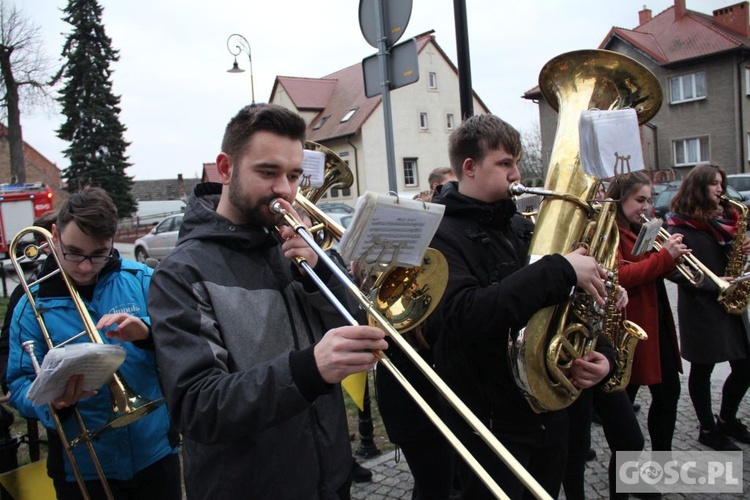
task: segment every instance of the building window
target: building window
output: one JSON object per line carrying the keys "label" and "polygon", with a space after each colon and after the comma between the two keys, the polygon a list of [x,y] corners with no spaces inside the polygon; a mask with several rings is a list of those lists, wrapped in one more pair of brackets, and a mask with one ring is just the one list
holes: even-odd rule
{"label": "building window", "polygon": [[745,89],[746,95],[750,96],[750,68],[745,67]]}
{"label": "building window", "polygon": [[433,90],[437,90],[438,87],[437,82],[437,74],[434,72],[429,72],[428,77],[428,81],[429,89]]}
{"label": "building window", "polygon": [[357,110],[355,107],[354,109],[350,109],[341,120],[341,123],[344,123],[350,120],[356,112]]}
{"label": "building window", "polygon": [[678,140],[673,142],[674,166],[689,166],[694,165],[700,162],[709,160],[709,150],[708,137],[693,138]]}
{"label": "building window", "polygon": [[325,115],[327,116],[323,116],[313,128],[313,130],[317,130],[321,128],[328,119],[331,116],[329,115]]}
{"label": "building window", "polygon": [[420,113],[419,117],[420,123],[420,129],[425,130],[429,129],[428,122],[428,117],[427,113],[422,112],[424,113]]}
{"label": "building window", "polygon": [[417,158],[405,158],[403,162],[404,170],[404,182],[406,187],[416,187],[418,184]]}
{"label": "building window", "polygon": [[446,114],[446,126],[447,130],[453,130],[455,125],[454,116],[455,115],[451,113],[447,113],[449,114]]}
{"label": "building window", "polygon": [[705,79],[705,72],[699,72],[670,78],[671,102],[672,104],[701,99],[706,98]]}

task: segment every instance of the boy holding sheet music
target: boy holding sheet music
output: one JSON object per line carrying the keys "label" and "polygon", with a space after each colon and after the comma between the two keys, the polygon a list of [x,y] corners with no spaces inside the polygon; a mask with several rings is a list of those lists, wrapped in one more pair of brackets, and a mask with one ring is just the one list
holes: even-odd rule
{"label": "boy holding sheet music", "polygon": [[[158,380],[146,302],[152,271],[148,266],[121,258],[113,243],[119,220],[115,204],[102,188],[91,188],[72,194],[60,210],[52,231],[53,243],[62,268],[74,285],[105,344],[119,345],[128,353],[119,371],[124,380],[141,396],[154,401],[163,398]],[[116,498],[137,498],[167,500],[179,500],[182,496],[176,434],[171,434],[167,407],[163,405],[128,425],[103,431],[92,443],[110,489]],[[29,355],[21,344],[33,339],[36,359],[40,362],[49,349],[28,297],[24,294],[14,308],[10,331],[10,351],[7,376],[11,403],[25,418],[37,418],[45,425],[49,441],[48,473],[53,480],[58,499],[83,498],[47,405],[35,406],[26,396],[36,375]],[[92,432],[107,426],[112,416],[112,401],[107,384],[88,391],[85,377],[79,374],[69,378],[63,393],[51,401],[57,412],[69,443],[82,432],[71,411],[72,407],[77,408],[87,429]],[[31,288],[37,310],[41,313],[53,345],[57,346],[81,333],[84,325],[60,273]],[[104,498],[103,488],[85,445],[73,447],[73,454],[91,498]],[[44,276],[58,270],[57,259],[48,257],[39,275]],[[89,342],[85,335],[74,343]]]}
{"label": "boy holding sheet music", "polygon": [[[518,165],[521,154],[520,134],[495,115],[469,117],[451,135],[449,141],[450,163],[457,180],[441,186],[432,202],[445,205],[445,214],[431,246],[445,254],[449,267],[449,281],[443,300],[428,321],[428,331],[437,337],[435,348],[435,368],[456,393],[553,497],[558,495],[567,450],[567,414],[565,410],[536,414],[514,382],[507,345],[537,310],[566,300],[573,286],[580,286],[601,305],[605,300],[604,272],[594,259],[578,250],[567,255],[548,255],[527,266],[529,228],[516,213],[516,207],[509,193],[509,185],[520,180]],[[449,414],[448,419],[459,437],[510,498],[521,498],[524,490],[522,484],[463,421]],[[573,383],[580,388],[592,387],[609,373],[609,361],[596,351],[574,362]],[[490,492],[461,460],[461,479],[464,498],[491,498]]]}

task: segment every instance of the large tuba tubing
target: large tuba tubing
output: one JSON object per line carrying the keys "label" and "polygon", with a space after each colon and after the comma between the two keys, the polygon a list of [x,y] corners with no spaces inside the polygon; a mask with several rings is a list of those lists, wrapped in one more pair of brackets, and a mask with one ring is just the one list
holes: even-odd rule
{"label": "large tuba tubing", "polygon": [[[75,286],[62,268],[61,259],[53,243],[53,236],[44,228],[32,226],[20,231],[12,240],[9,250],[11,261],[37,320],[48,349],[59,347],[54,345],[42,315],[37,306],[32,287],[59,274],[64,282],[78,313],[84,328],[79,334],[66,341],[66,344],[85,335],[91,343],[104,343]],[[49,405],[51,414],[84,497],[88,498],[88,493],[82,480],[71,450],[83,442],[88,450],[108,498],[112,498],[108,485],[93,447],[92,442],[98,435],[107,430],[124,426],[149,414],[164,403],[164,398],[150,400],[139,395],[132,390],[117,371],[111,378],[108,386],[112,400],[112,416],[106,425],[96,430],[87,429],[77,409],[75,414],[81,434],[69,442],[53,406]],[[22,263],[37,260],[45,250],[48,254],[48,258],[54,258],[57,264],[57,269],[29,283],[23,272]],[[25,244],[23,251],[19,256],[18,247],[29,233],[42,242],[39,246],[35,243]],[[34,344],[23,345],[31,357],[32,365],[37,370],[38,362],[34,353]]]}
{"label": "large tuba tubing", "polygon": [[[311,248],[367,313],[391,338],[394,342],[420,370],[454,409],[459,413],[479,436],[508,467],[536,498],[552,498],[458,397],[401,335],[375,305],[349,278],[347,274],[336,265],[326,253],[315,241],[311,233],[280,205],[277,201],[272,201],[271,210],[282,215],[285,221]],[[416,390],[411,384],[382,352],[378,351],[374,353],[378,359],[394,376],[430,419],[496,498],[508,498],[494,480]],[[341,314],[353,325],[359,324],[327,287],[306,262],[301,260],[300,264]]]}
{"label": "large tuba tubing", "polygon": [[[542,201],[529,253],[532,261],[543,255],[558,253],[565,254],[578,243],[591,219],[591,211],[586,208],[588,200],[593,200],[598,180],[582,171],[579,156],[579,136],[578,127],[581,111],[593,108],[605,110],[630,107],[635,109],[641,124],[655,115],[661,105],[662,93],[658,79],[646,68],[631,58],[614,52],[599,50],[584,50],[559,55],[548,62],[540,72],[539,86],[547,102],[559,112],[558,125],[545,184],[545,190],[565,194],[561,197],[551,196]],[[567,304],[544,308],[533,316],[519,339],[511,345],[511,356],[517,381],[535,411],[559,410],[568,406],[579,396],[580,390],[570,390],[570,385],[550,376],[547,359],[551,339],[567,324]],[[589,349],[594,346],[586,342],[573,342]],[[609,238],[618,238],[617,232],[613,231]],[[616,249],[616,243],[608,247]],[[573,197],[579,202],[570,202]]]}

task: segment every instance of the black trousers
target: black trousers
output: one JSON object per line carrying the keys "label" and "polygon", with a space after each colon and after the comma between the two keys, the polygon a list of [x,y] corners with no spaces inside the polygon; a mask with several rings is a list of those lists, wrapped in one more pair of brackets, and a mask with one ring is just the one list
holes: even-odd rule
{"label": "black trousers", "polygon": [[577,399],[568,409],[570,424],[570,438],[568,458],[565,468],[563,483],[566,498],[570,500],[585,499],[584,489],[585,457],[591,445],[591,423],[592,411],[596,410],[602,422],[603,428],[611,453],[608,469],[610,498],[616,498],[615,487],[615,452],[620,451],[639,451],[643,449],[644,439],[629,398],[625,392],[605,393],[598,388],[584,389]]}
{"label": "black trousers", "polygon": [[[702,430],[712,430],[715,426],[715,422],[711,402],[711,377],[715,364],[707,364],[691,363],[688,383],[690,396]],[[731,420],[735,418],[740,404],[750,385],[750,359],[730,361],[731,372],[723,385],[721,405],[719,416],[724,420]]]}
{"label": "black trousers", "polygon": [[[652,401],[648,411],[648,429],[653,451],[672,451],[672,441],[676,425],[677,411],[681,389],[676,354],[668,333],[662,328],[659,335],[660,353],[660,362],[662,378],[661,383],[648,386],[652,396]],[[635,399],[640,386],[636,385],[631,385],[626,389],[632,403]]]}
{"label": "black trousers", "polygon": [[[568,430],[566,415],[562,414],[559,418],[548,421],[544,429],[532,434],[521,435],[517,433],[494,433],[498,439],[524,468],[531,474],[548,494],[554,498],[558,497],[567,454]],[[516,476],[484,442],[479,436],[465,425],[454,427],[457,436],[510,499],[534,498]],[[461,489],[461,498],[469,500],[495,499],[472,469],[459,457],[456,462],[459,470]]]}
{"label": "black trousers", "polygon": [[[182,496],[181,483],[181,472],[178,454],[170,454],[146,468],[136,473],[132,479],[126,481],[114,480],[107,481],[115,500],[181,500]],[[58,500],[78,500],[83,498],[82,494],[77,482],[68,482],[55,480],[54,484]],[[95,500],[106,498],[100,481],[85,481],[90,497]]]}

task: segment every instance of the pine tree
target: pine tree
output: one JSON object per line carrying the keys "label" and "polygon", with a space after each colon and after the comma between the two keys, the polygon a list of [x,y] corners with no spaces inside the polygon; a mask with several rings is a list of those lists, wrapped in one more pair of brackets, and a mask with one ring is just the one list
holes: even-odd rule
{"label": "pine tree", "polygon": [[101,21],[102,9],[97,0],[69,0],[63,20],[72,26],[73,30],[67,37],[62,53],[67,60],[63,72],[64,86],[58,99],[66,120],[57,131],[58,137],[71,143],[64,153],[71,165],[62,171],[71,193],[88,186],[103,187],[113,199],[121,217],[131,216],[135,211],[136,203],[131,193],[133,178],[125,174],[125,169],[131,166],[125,153],[128,144],[123,137],[126,128],[119,119],[120,107],[120,97],[113,94],[112,89],[110,63],[119,60],[119,52],[114,49]]}

